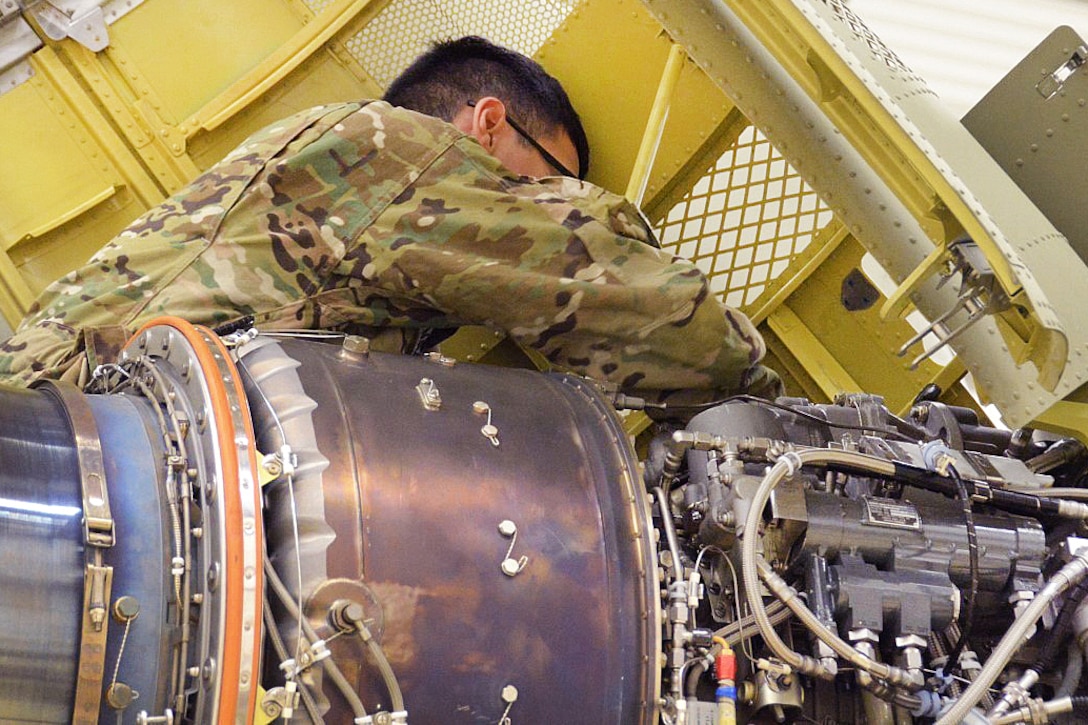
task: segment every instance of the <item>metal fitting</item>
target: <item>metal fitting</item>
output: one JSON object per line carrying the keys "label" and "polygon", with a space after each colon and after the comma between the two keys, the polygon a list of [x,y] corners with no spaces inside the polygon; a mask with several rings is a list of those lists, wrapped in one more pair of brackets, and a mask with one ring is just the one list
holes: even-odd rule
{"label": "metal fitting", "polygon": [[[1028,608],[1035,597],[1035,593],[1027,590],[1020,590],[1015,592],[1009,597],[1008,602],[1013,605],[1014,617],[1019,618],[1024,610]],[[1026,641],[1032,638],[1038,628],[1033,624],[1025,634],[1024,640]]]}
{"label": "metal fitting", "polygon": [[1018,680],[1010,681],[1005,687],[1001,698],[988,713],[988,717],[992,718],[1003,714],[1014,708],[1027,707],[1030,688],[1038,682],[1039,675],[1035,670],[1028,668]]}

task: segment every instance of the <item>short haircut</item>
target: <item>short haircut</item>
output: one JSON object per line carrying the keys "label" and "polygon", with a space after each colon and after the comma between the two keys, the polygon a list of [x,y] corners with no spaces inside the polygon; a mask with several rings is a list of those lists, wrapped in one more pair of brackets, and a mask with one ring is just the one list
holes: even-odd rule
{"label": "short haircut", "polygon": [[418,58],[390,84],[383,98],[392,104],[437,117],[449,122],[470,102],[484,96],[493,96],[503,101],[512,117],[534,136],[551,134],[560,129],[566,132],[576,149],[579,160],[578,176],[584,178],[589,166],[589,146],[582,124],[562,86],[537,63],[526,56],[494,44],[479,36],[467,36],[459,39],[439,42]]}

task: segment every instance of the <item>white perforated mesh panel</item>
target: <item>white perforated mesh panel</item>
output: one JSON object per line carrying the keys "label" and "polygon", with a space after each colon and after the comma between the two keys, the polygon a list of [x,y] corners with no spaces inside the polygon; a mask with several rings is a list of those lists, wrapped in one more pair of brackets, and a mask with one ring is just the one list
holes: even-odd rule
{"label": "white perforated mesh panel", "polygon": [[681,201],[673,206],[658,225],[657,232],[664,249],[692,260],[708,275],[712,289],[734,308],[749,305],[764,291],[766,284],[784,271],[792,258],[809,244],[816,232],[831,221],[833,215],[757,129],[749,126],[737,141],[694,186]]}
{"label": "white perforated mesh panel", "polygon": [[[428,48],[432,41],[475,34],[527,55],[533,55],[581,0],[395,0],[379,13],[362,31],[346,43],[348,49],[375,81],[385,87],[417,56]],[[311,8],[322,0],[311,0]]]}

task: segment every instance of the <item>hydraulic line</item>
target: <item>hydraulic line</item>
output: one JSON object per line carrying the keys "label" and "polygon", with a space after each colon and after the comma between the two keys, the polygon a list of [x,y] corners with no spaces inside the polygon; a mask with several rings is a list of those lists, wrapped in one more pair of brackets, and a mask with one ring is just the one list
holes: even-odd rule
{"label": "hydraulic line", "polygon": [[[1050,491],[1050,496],[1056,496],[1055,491],[1063,492],[1080,491],[1079,489],[1048,489],[1034,490],[1029,493],[1011,488],[996,488],[985,482],[962,478],[971,498],[1009,512],[1036,518],[1050,516],[1079,520],[1088,519],[1088,505],[1076,501],[1059,498],[1052,499],[1045,496],[1042,491]],[[921,489],[937,492],[950,497],[956,497],[955,484],[947,478],[935,472],[916,466],[895,462],[890,477]]]}
{"label": "hydraulic line", "polygon": [[[736,646],[758,633],[758,627],[754,615],[749,615],[715,631],[715,636],[719,636],[732,646]],[[790,618],[792,614],[782,602],[776,600],[766,607],[767,614],[772,624],[776,626]]]}
{"label": "hydraulic line", "polygon": [[955,484],[963,509],[968,543],[970,582],[964,601],[960,634],[948,658],[945,671],[950,672],[959,665],[959,660],[970,637],[973,625],[979,582],[979,549],[970,498],[961,477],[953,466],[948,466],[948,472]]}
{"label": "hydraulic line", "polygon": [[[272,565],[270,558],[265,558],[265,570],[266,578],[282,604],[287,608],[290,615],[301,623],[303,632],[312,644],[320,639],[316,634],[306,618],[299,612],[296,604]],[[361,701],[334,661],[330,656],[321,662],[322,666],[336,687],[348,702],[356,717],[366,717],[366,711]]]}
{"label": "hydraulic line", "polygon": [[[1061,647],[1066,647],[1070,640],[1069,635],[1076,613],[1088,591],[1088,578],[1081,581],[1066,595],[1057,619],[1047,636],[1040,653],[1033,664],[1025,670],[1018,679],[1007,684],[1003,695],[996,705],[988,711],[991,717],[1003,715],[1021,702],[1043,673],[1049,672],[1053,668]],[[1079,650],[1074,642],[1069,652],[1077,652],[1079,660]]]}
{"label": "hydraulic line", "polygon": [[760,593],[759,578],[763,579],[774,594],[789,607],[802,623],[846,661],[893,686],[919,689],[924,684],[906,670],[871,660],[831,631],[799,600],[796,592],[757,555],[756,543],[763,510],[775,485],[807,464],[835,464],[882,476],[894,476],[896,465],[886,461],[850,451],[826,449],[806,449],[784,454],[765,475],[752,499],[741,537],[742,571],[748,602],[766,643],[777,656],[794,669],[802,673],[827,678],[834,675],[819,661],[796,652],[783,642],[770,623]]}
{"label": "hydraulic line", "polygon": [[[1039,710],[1047,716],[1069,713],[1083,714],[1088,713],[1088,697],[1060,697],[1040,704]],[[1007,715],[990,719],[989,724],[994,725],[1012,725],[1016,723],[1033,722],[1033,713],[1031,709],[1025,707]],[[1077,723],[1083,721],[1078,719]]]}
{"label": "hydraulic line", "polygon": [[[731,647],[736,647],[759,632],[754,616],[750,615],[719,629],[714,632],[714,644],[708,651],[706,656],[692,664],[685,678],[685,694],[689,697],[694,697],[697,683],[707,669],[707,661],[717,656],[724,649],[717,643],[719,639],[725,642]],[[770,622],[776,627],[792,617],[792,613],[782,602],[775,600],[766,607]]]}
{"label": "hydraulic line", "polygon": [[362,620],[357,620],[352,622],[360,639],[364,642],[374,658],[385,686],[390,696],[392,712],[396,713],[406,711],[402,692],[394,672],[384,652]]}
{"label": "hydraulic line", "polygon": [[667,495],[661,485],[653,488],[653,493],[658,503],[662,521],[662,526],[666,535],[666,540],[670,553],[671,567],[673,574],[673,581],[678,582],[683,580],[682,566],[679,557],[679,545],[675,527],[673,523]]}
{"label": "hydraulic line", "polygon": [[1075,641],[1071,641],[1068,646],[1067,653],[1067,661],[1062,680],[1055,693],[1056,697],[1071,696],[1079,686],[1082,677],[1084,661],[1083,653]]}
{"label": "hydraulic line", "polygon": [[[774,572],[765,561],[759,558],[757,562],[759,576],[775,596],[779,598],[807,628],[828,645],[841,657],[879,680],[883,680],[896,687],[904,687],[914,690],[920,689],[925,684],[906,670],[873,660],[862,653],[825,626],[820,620],[799,598],[796,591]],[[917,698],[906,695],[893,699],[897,704],[914,709],[918,708],[922,702]],[[875,684],[871,689],[880,696],[888,699]]]}
{"label": "hydraulic line", "polygon": [[1068,636],[1072,626],[1075,612],[1088,594],[1088,578],[1080,582],[1065,598],[1057,620],[1047,636],[1047,640],[1032,668],[1041,674],[1049,670],[1054,664],[1061,650],[1069,640]]}
{"label": "hydraulic line", "polygon": [[1022,645],[1025,637],[1053,600],[1066,591],[1069,587],[1078,584],[1088,573],[1088,551],[1082,551],[1052,577],[1044,587],[1014,621],[1005,635],[991,653],[980,673],[963,694],[937,721],[937,725],[953,725],[962,721],[967,714],[979,701]]}
{"label": "hydraulic line", "polygon": [[[274,650],[279,658],[280,662],[287,661],[290,657],[285,644],[277,628],[271,609],[266,601],[263,610],[263,616],[265,623],[265,630],[268,634]],[[315,701],[307,686],[300,681],[298,691],[305,709],[312,722],[316,723],[322,720]]]}
{"label": "hydraulic line", "polygon": [[1088,488],[1058,487],[1040,489],[1010,486],[1009,490],[1028,495],[1032,495],[1045,498],[1062,498],[1071,499],[1088,500]]}

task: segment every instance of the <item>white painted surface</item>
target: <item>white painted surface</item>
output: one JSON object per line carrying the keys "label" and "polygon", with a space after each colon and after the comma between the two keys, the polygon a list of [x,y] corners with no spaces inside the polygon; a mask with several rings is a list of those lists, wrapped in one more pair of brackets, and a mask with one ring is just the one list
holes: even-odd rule
{"label": "white painted surface", "polygon": [[866,25],[940,96],[954,115],[961,117],[1010,70],[1058,25],[1069,25],[1083,38],[1088,38],[1088,0],[912,0],[848,0],[849,7],[865,21]]}

